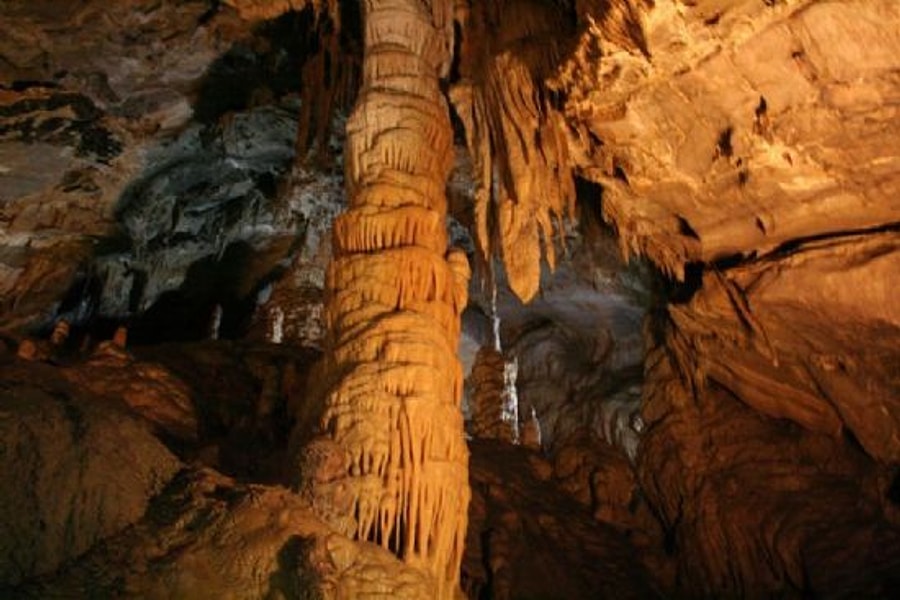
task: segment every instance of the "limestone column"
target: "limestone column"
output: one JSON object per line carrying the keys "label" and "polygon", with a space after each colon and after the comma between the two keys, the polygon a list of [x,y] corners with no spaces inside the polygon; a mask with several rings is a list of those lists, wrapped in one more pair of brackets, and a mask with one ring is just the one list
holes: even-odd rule
{"label": "limestone column", "polygon": [[361,89],[347,127],[345,163],[349,209],[334,222],[333,259],[328,271],[326,315],[329,332],[321,376],[325,406],[311,444],[307,444],[301,486],[311,494],[316,509],[337,529],[355,539],[375,542],[434,575],[439,598],[455,596],[467,522],[468,488],[468,455],[460,406],[462,374],[456,355],[461,313],[467,302],[468,263],[463,253],[447,249],[445,183],[452,165],[452,129],[438,78],[448,70],[452,49],[452,3],[445,0],[362,0],[365,52]]}

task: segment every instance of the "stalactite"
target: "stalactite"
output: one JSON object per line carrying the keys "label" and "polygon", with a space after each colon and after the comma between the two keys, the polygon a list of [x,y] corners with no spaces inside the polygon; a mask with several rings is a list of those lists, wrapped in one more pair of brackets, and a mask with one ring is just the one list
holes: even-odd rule
{"label": "stalactite", "polygon": [[303,161],[311,151],[316,150],[312,157],[324,165],[331,158],[329,152],[329,134],[334,114],[340,110],[349,110],[354,101],[359,78],[361,51],[352,35],[347,35],[347,29],[341,22],[342,12],[339,0],[223,0],[223,4],[233,7],[242,18],[250,20],[274,19],[290,11],[310,11],[314,16],[314,24],[305,34],[304,45],[312,50],[301,67],[301,105],[298,130],[295,144],[297,156]]}
{"label": "stalactite", "polygon": [[[482,3],[472,2],[461,18],[465,23],[460,62],[461,81],[451,90],[451,98],[466,130],[467,145],[474,161],[477,188],[475,196],[475,234],[482,260],[487,261],[495,254],[502,256],[511,289],[524,301],[532,300],[539,287],[542,255],[552,269],[555,265],[555,243],[561,239],[562,220],[574,214],[574,189],[563,131],[562,116],[553,108],[543,81],[561,54],[560,40],[566,27],[559,10],[550,3],[495,1]],[[524,52],[521,40],[528,38],[540,51]],[[539,45],[532,40],[539,37],[546,43]]]}
{"label": "stalactite", "polygon": [[300,118],[296,144],[297,156],[305,158],[314,149],[314,157],[325,166],[331,158],[329,150],[329,136],[335,112],[348,109],[353,105],[359,78],[360,48],[355,47],[351,36],[342,34],[341,13],[335,0],[329,0],[324,3],[312,3],[316,16],[316,25],[311,32],[310,46],[317,48],[316,52],[304,62],[301,72]]}
{"label": "stalactite", "polygon": [[518,445],[520,436],[519,425],[519,408],[516,384],[518,364],[515,359],[509,360],[504,357],[501,335],[501,325],[497,302],[497,287],[491,263],[488,263],[486,278],[490,289],[493,344],[483,346],[477,354],[472,369],[471,380],[473,391],[471,399],[472,417],[472,433],[476,438],[495,439]]}
{"label": "stalactite", "polygon": [[[461,409],[462,369],[456,357],[461,311],[466,307],[469,267],[464,252],[447,249],[445,185],[453,159],[449,112],[439,88],[438,77],[449,70],[452,35],[451,3],[445,0],[364,2],[365,56],[360,94],[347,126],[345,170],[349,210],[337,219],[333,230],[333,259],[327,273],[326,318],[329,336],[319,382],[324,407],[312,427],[312,440],[300,452],[300,490],[309,494],[317,511],[341,533],[355,539],[377,543],[435,577],[435,597],[450,598],[457,592],[469,501],[468,460]],[[310,436],[300,426],[294,437]]]}
{"label": "stalactite", "polygon": [[301,111],[296,142],[297,157],[305,158],[311,150],[315,150],[314,157],[322,164],[327,164],[330,158],[329,147],[329,138],[332,119],[336,111],[350,109],[354,100],[360,72],[360,49],[355,47],[350,36],[341,34],[340,10],[334,0],[323,3],[310,3],[316,15],[316,25],[309,34],[308,44],[318,49],[304,63],[301,70]]}

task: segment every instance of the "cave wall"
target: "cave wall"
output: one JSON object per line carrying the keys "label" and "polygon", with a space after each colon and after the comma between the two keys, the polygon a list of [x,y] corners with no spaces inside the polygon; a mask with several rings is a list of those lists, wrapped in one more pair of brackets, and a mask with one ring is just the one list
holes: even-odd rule
{"label": "cave wall", "polygon": [[588,3],[582,4],[585,26],[578,47],[551,84],[564,93],[574,148],[584,176],[603,184],[602,214],[616,229],[623,252],[646,256],[671,280],[661,305],[650,311],[646,324],[647,355],[642,402],[643,435],[637,456],[642,487],[663,521],[677,568],[675,588],[706,596],[815,593],[835,597],[890,595],[896,587],[896,568],[883,558],[895,551],[897,523],[891,492],[897,453],[898,380],[895,376],[897,316],[890,282],[897,274],[895,167],[894,110],[898,6],[888,2],[662,2],[645,5],[626,2],[620,19],[598,19]]}

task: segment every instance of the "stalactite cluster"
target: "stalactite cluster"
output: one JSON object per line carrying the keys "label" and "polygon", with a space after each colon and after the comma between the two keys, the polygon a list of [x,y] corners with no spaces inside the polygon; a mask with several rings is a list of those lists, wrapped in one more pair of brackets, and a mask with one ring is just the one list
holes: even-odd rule
{"label": "stalactite cluster", "polygon": [[539,289],[541,257],[545,256],[552,269],[563,218],[573,215],[574,193],[561,115],[555,110],[543,82],[562,53],[562,34],[568,27],[564,13],[551,3],[496,0],[483,3],[473,2],[459,11],[464,33],[458,58],[460,80],[450,92],[454,107],[465,126],[468,148],[473,157],[477,188],[475,198],[475,235],[482,258],[487,261],[494,253],[502,256],[511,288],[524,302],[532,299]]}
{"label": "stalactite cluster", "polygon": [[[456,354],[461,311],[466,307],[469,267],[464,252],[447,249],[445,184],[453,159],[449,112],[439,87],[439,77],[449,69],[452,33],[451,3],[436,0],[429,5],[413,0],[365,4],[364,20],[365,55],[362,85],[354,112],[348,120],[345,170],[350,210],[338,218],[333,229],[333,259],[328,271],[326,313],[328,336],[324,366],[324,408],[312,443],[306,446],[301,486],[311,494],[315,508],[336,528],[354,539],[378,543],[434,577],[437,597],[450,597],[457,591],[469,502],[467,453],[460,407],[462,373]],[[324,452],[330,459],[315,463]]]}
{"label": "stalactite cluster", "polygon": [[310,45],[318,49],[304,64],[301,71],[301,111],[296,143],[297,155],[301,157],[313,150],[320,163],[327,164],[329,157],[329,133],[335,110],[349,110],[353,103],[358,82],[362,49],[356,46],[353,39],[341,22],[341,13],[333,2],[324,10],[317,11],[317,26],[313,31],[315,38]]}

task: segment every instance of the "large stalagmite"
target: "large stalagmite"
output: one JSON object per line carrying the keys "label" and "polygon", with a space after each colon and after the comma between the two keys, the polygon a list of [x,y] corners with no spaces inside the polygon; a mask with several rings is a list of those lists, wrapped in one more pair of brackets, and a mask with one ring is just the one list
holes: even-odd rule
{"label": "large stalagmite", "polygon": [[464,253],[447,250],[445,185],[452,163],[452,132],[438,78],[448,71],[452,46],[452,7],[447,1],[390,0],[364,3],[365,55],[361,91],[347,127],[346,174],[350,209],[336,221],[333,234],[334,258],[328,273],[328,348],[322,370],[324,408],[302,457],[301,489],[309,493],[318,511],[345,535],[387,547],[408,563],[433,574],[438,597],[452,597],[457,590],[469,501],[467,451],[460,408],[462,373],[456,355],[461,310],[466,306],[469,269]]}

